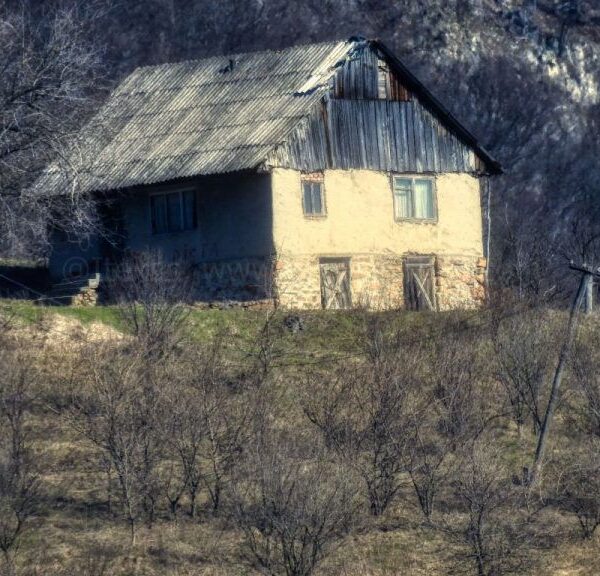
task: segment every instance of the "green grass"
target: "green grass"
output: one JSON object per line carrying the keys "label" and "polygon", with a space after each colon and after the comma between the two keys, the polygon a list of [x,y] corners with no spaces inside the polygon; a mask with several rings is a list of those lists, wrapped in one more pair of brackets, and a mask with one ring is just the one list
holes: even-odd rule
{"label": "green grass", "polygon": [[88,325],[95,322],[101,323],[116,329],[120,331],[124,331],[125,327],[119,311],[116,307],[112,306],[82,307],[66,307],[46,308],[47,313],[53,313],[77,320],[84,325]]}
{"label": "green grass", "polygon": [[[209,309],[191,308],[186,322],[188,333],[192,340],[202,344],[208,343],[218,334],[223,334],[225,343],[242,355],[256,344],[257,338],[268,319],[275,347],[275,356],[281,351],[281,361],[289,365],[304,365],[321,361],[323,357],[353,357],[365,353],[364,346],[360,344],[370,325],[380,320],[385,329],[408,341],[426,340],[429,335],[455,326],[477,323],[482,317],[471,312],[434,314],[430,313],[400,311],[379,313],[359,311],[302,311],[298,312],[285,310],[272,311],[238,308],[222,309]],[[22,300],[0,300],[0,313],[30,325],[55,316],[62,316],[79,322],[85,326],[95,323],[100,323],[122,332],[127,332],[127,327],[117,306],[74,307],[66,306],[39,306],[30,301]],[[285,321],[288,316],[299,316],[303,328],[295,332],[287,329]]]}
{"label": "green grass", "polygon": [[4,299],[0,301],[0,314],[5,317],[19,321],[25,324],[33,324],[41,320],[45,314],[45,309],[33,304],[29,301],[21,300],[12,300]]}
{"label": "green grass", "polygon": [[114,307],[107,306],[83,308],[84,307],[49,307],[37,305],[30,301],[24,300],[18,300],[2,299],[0,302],[0,314],[27,325],[35,324],[41,321],[45,318],[57,315],[74,319],[80,322],[84,325],[88,325],[94,322],[99,322],[122,331],[124,326],[118,310]]}

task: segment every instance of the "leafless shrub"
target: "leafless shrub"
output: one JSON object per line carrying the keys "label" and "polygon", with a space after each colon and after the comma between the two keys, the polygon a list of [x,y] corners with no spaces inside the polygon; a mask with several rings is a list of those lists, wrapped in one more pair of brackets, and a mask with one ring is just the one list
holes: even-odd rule
{"label": "leafless shrub", "polygon": [[572,371],[575,382],[576,395],[571,402],[574,418],[571,418],[579,429],[600,439],[600,336],[595,328],[583,331],[574,349],[572,361]]}
{"label": "leafless shrub", "polygon": [[462,548],[463,552],[458,554],[459,563],[456,569],[481,576],[498,576],[506,574],[523,574],[525,556],[522,552],[526,543],[523,528],[524,522],[518,506],[518,495],[502,462],[499,450],[488,441],[481,438],[474,442],[469,442],[463,451],[452,481],[453,490],[459,509],[459,515],[446,521],[443,525],[447,535]]}
{"label": "leafless shrub", "polygon": [[14,573],[14,554],[18,548],[21,537],[27,528],[29,521],[35,512],[39,499],[39,479],[31,447],[27,421],[32,397],[35,374],[26,357],[17,351],[3,350],[0,354],[0,364],[3,368],[0,372],[0,549],[3,555],[7,575]]}
{"label": "leafless shrub", "polygon": [[12,328],[14,327],[15,315],[14,311],[7,306],[0,306],[0,344],[2,341]]}
{"label": "leafless shrub", "polygon": [[252,416],[252,407],[243,389],[231,389],[223,355],[223,340],[217,336],[209,347],[191,353],[187,356],[178,360],[178,382],[168,393],[168,411],[166,436],[167,442],[177,455],[181,465],[183,481],[190,503],[190,515],[195,516],[197,495],[203,487],[207,490],[214,514],[218,512],[221,506],[223,493],[235,464],[239,458],[248,430],[249,421]]}
{"label": "leafless shrub", "polygon": [[586,444],[584,448],[570,457],[570,461],[563,463],[557,484],[557,498],[560,507],[573,515],[577,518],[582,537],[586,539],[592,538],[600,523],[600,440],[594,437]]}
{"label": "leafless shrub", "polygon": [[448,472],[448,457],[450,450],[447,442],[439,433],[436,426],[437,422],[429,416],[430,415],[424,410],[414,418],[413,430],[408,440],[406,469],[410,477],[420,507],[427,522],[431,522],[437,497],[441,487],[444,483]]}
{"label": "leafless shrub", "polygon": [[544,415],[545,405],[544,384],[548,381],[552,368],[554,345],[549,320],[540,313],[532,311],[525,311],[521,314],[509,316],[501,320],[496,327],[493,334],[493,343],[495,354],[497,377],[505,389],[511,409],[512,417],[520,432],[527,418],[531,419],[534,434],[539,433]]}
{"label": "leafless shrub", "polygon": [[277,576],[310,576],[319,564],[351,529],[356,514],[355,487],[346,470],[334,463],[327,461],[322,452],[308,447],[300,447],[268,433],[260,438],[249,451],[245,464],[236,482],[235,497],[235,520],[244,533],[247,557],[262,573]]}
{"label": "leafless shrub", "polygon": [[482,365],[478,348],[481,334],[470,331],[457,319],[450,319],[448,329],[432,336],[419,355],[419,384],[416,396],[414,415],[410,426],[406,452],[406,468],[425,519],[431,523],[436,497],[446,482],[454,452],[481,435],[495,415],[495,394]]}
{"label": "leafless shrub", "polygon": [[218,512],[221,506],[223,492],[242,451],[244,436],[247,431],[246,427],[250,416],[249,407],[244,405],[240,398],[232,398],[224,394],[222,382],[219,387],[206,392],[203,414],[207,429],[207,446],[206,457],[208,464],[208,469],[203,476],[203,482],[208,491],[214,514]]}
{"label": "leafless shrub", "polygon": [[419,362],[415,350],[399,349],[392,355],[384,355],[358,366],[341,368],[333,377],[319,375],[307,388],[309,392],[304,404],[305,413],[311,422],[321,431],[324,441],[345,463],[356,471],[363,480],[370,505],[371,513],[376,516],[381,515],[395,498],[402,485],[401,475],[406,466],[407,446],[410,436],[410,426],[414,419],[415,407],[413,394],[418,377]]}
{"label": "leafless shrub", "polygon": [[477,356],[477,337],[457,332],[434,338],[424,360],[427,365],[427,371],[424,381],[431,396],[430,408],[435,414],[438,432],[449,441],[448,447],[453,449],[479,434],[485,426],[490,406],[489,397],[483,400],[485,380],[485,375]]}
{"label": "leafless shrub", "polygon": [[72,393],[67,415],[72,426],[104,453],[114,469],[118,484],[121,504],[130,529],[132,543],[135,542],[136,528],[141,518],[153,521],[160,492],[158,470],[161,454],[162,439],[159,433],[160,411],[161,407],[159,387],[163,382],[156,382],[147,359],[137,354],[110,345],[105,348],[92,349],[84,357],[85,367],[81,368],[71,384]]}
{"label": "leafless shrub", "polygon": [[182,331],[189,314],[189,304],[192,298],[193,284],[192,274],[187,264],[180,262],[167,262],[161,252],[146,252],[134,255],[128,258],[111,273],[108,289],[117,302],[121,316],[147,353],[156,354],[169,349],[179,342],[182,336]]}

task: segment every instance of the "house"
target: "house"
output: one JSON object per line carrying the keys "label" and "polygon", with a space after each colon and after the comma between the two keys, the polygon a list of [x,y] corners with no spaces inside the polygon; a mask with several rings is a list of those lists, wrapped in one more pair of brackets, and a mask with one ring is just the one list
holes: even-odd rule
{"label": "house", "polygon": [[[283,50],[231,55],[137,69],[116,88],[83,139],[78,157],[90,159],[77,173],[77,187],[109,201],[110,223],[120,231],[118,244],[98,236],[84,241],[55,234],[49,268],[57,283],[69,276],[104,270],[104,265],[126,254],[159,249],[168,259],[184,259],[194,266],[198,300],[271,300],[286,308],[401,307],[438,310],[477,306],[484,297],[485,262],[484,181],[502,170],[476,140],[381,42],[358,38],[298,46]],[[50,167],[37,184],[56,192],[66,185],[60,171]]]}

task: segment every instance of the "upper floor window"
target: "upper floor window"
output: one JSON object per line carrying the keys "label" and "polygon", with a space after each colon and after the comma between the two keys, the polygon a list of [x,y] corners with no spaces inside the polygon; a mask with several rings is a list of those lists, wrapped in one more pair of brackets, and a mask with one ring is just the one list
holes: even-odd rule
{"label": "upper floor window", "polygon": [[436,204],[434,180],[430,178],[394,177],[393,182],[394,204],[394,215],[396,220],[406,219],[433,220],[437,217],[436,210]]}
{"label": "upper floor window", "polygon": [[325,209],[323,183],[323,179],[321,175],[313,176],[302,177],[302,193],[303,209],[305,216],[323,216],[326,214]]}
{"label": "upper floor window", "polygon": [[196,195],[195,190],[180,190],[172,192],[155,194],[150,195],[152,230],[152,234],[159,234],[167,232],[176,232],[193,229],[197,227],[196,208]]}

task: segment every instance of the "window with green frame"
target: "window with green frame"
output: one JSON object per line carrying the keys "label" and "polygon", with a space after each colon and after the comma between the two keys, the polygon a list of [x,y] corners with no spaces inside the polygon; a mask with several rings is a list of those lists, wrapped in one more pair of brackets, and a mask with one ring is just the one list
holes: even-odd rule
{"label": "window with green frame", "polygon": [[396,220],[408,219],[429,220],[434,220],[437,216],[434,178],[430,178],[397,176],[393,178],[394,210],[394,216]]}

